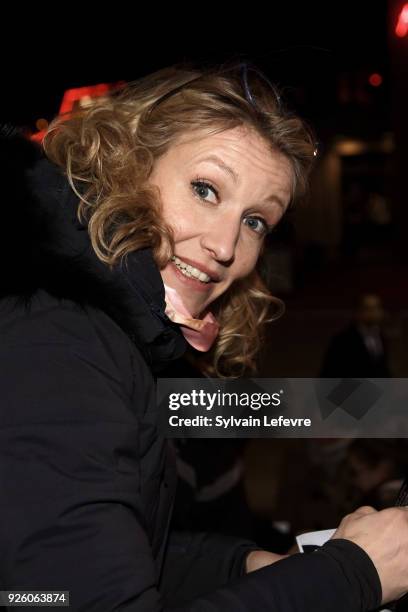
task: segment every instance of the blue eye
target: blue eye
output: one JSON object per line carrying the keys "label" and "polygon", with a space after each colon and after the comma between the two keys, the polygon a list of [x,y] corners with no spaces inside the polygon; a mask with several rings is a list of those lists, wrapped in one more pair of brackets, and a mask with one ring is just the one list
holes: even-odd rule
{"label": "blue eye", "polygon": [[[201,200],[212,203],[218,203],[218,192],[210,183],[206,181],[201,179],[196,180],[191,182],[191,185],[193,189],[194,194],[198,196]],[[215,201],[209,199],[209,194],[212,193],[215,197]]]}
{"label": "blue eye", "polygon": [[261,218],[259,217],[255,217],[251,216],[253,217],[246,217],[243,222],[247,224],[250,229],[259,234],[263,235],[267,233],[269,228],[265,221]]}

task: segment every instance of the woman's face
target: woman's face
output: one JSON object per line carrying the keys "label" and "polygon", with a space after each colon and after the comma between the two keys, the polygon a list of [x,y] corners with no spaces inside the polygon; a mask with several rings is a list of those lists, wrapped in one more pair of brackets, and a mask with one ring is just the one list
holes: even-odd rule
{"label": "woman's face", "polygon": [[161,272],[165,284],[176,289],[185,305],[193,316],[198,316],[235,281],[246,276],[254,269],[268,228],[276,225],[282,216],[290,200],[293,176],[290,162],[282,153],[271,151],[267,143],[254,131],[249,128],[240,126],[220,133],[209,135],[203,132],[197,132],[181,139],[156,161],[151,176],[151,183],[159,187],[164,220],[174,229],[175,243],[175,257]]}

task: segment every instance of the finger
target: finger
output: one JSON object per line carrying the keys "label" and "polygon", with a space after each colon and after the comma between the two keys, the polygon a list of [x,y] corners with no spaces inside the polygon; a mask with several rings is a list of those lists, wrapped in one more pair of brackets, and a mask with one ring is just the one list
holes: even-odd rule
{"label": "finger", "polygon": [[378,511],[373,508],[374,507],[368,506],[362,506],[355,510],[356,511],[352,514],[362,516],[375,513]]}

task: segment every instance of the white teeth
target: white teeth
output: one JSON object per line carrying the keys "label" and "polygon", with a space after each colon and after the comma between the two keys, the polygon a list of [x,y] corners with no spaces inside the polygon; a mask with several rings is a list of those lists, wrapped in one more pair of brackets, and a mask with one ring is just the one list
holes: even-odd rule
{"label": "white teeth", "polygon": [[187,277],[192,277],[197,279],[204,283],[207,283],[211,281],[211,277],[197,269],[187,264],[174,255],[172,260],[180,271]]}

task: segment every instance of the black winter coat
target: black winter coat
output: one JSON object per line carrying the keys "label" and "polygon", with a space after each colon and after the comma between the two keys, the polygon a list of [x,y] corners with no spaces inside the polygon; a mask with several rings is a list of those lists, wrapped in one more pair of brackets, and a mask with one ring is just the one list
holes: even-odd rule
{"label": "black winter coat", "polygon": [[305,611],[355,612],[374,608],[380,603],[381,589],[376,569],[363,550],[346,540],[332,541],[311,555],[297,555],[244,577],[245,556],[257,546],[248,541],[206,534],[167,535],[176,482],[174,457],[157,430],[154,373],[185,351],[185,340],[164,313],[164,287],[149,248],[134,253],[111,272],[94,254],[86,229],[76,218],[77,199],[63,174],[39,153],[37,147],[9,133],[1,141],[2,202],[0,322],[0,590],[69,590],[71,610],[89,612],[157,612],[165,610],[200,612]]}

